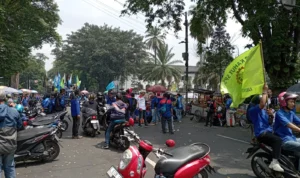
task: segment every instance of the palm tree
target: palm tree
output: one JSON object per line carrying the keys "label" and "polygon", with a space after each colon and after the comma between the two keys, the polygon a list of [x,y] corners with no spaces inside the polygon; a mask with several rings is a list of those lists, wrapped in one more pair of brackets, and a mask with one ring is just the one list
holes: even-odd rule
{"label": "palm tree", "polygon": [[179,81],[181,77],[181,73],[180,69],[172,65],[176,64],[181,63],[183,62],[180,60],[176,60],[172,61],[173,56],[176,54],[172,53],[172,47],[170,50],[167,44],[159,44],[158,48],[157,49],[157,64],[155,64],[156,57],[154,54],[150,54],[151,56],[148,63],[146,63],[142,69],[142,77],[144,80],[151,81],[161,81],[161,84],[165,86],[166,85],[165,80],[169,78],[169,77],[173,77],[176,82],[180,82]]}
{"label": "palm tree", "polygon": [[154,51],[155,61],[155,65],[156,63],[156,58],[157,48],[158,48],[160,44],[164,44],[164,41],[166,37],[165,34],[162,33],[161,29],[157,27],[153,27],[153,28],[148,29],[146,33],[147,33],[145,37],[146,37],[146,39],[145,43],[148,48],[153,50]]}

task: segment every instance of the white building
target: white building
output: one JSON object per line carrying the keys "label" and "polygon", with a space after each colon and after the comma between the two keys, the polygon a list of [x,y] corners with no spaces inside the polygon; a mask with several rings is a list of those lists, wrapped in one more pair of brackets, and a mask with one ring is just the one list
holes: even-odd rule
{"label": "white building", "polygon": [[[120,87],[126,88],[125,89],[133,87],[136,87],[138,83],[140,83],[142,84],[144,89],[146,88],[146,85],[154,85],[154,82],[151,83],[143,81],[138,80],[138,78],[133,76],[130,76],[127,81],[125,81],[124,85]],[[189,69],[188,75],[190,80],[192,84],[192,87],[190,88],[194,88],[193,80],[194,80],[197,70],[198,72],[198,67],[196,66],[189,66],[188,71]],[[184,84],[186,71],[186,67],[183,65],[177,66],[177,65],[174,67],[178,67],[182,72],[182,79],[179,84],[178,83],[179,88],[183,88]]]}

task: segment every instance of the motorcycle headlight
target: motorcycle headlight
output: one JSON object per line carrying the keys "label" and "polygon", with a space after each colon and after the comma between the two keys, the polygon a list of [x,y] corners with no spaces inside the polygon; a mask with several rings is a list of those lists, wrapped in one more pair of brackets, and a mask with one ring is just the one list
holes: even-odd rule
{"label": "motorcycle headlight", "polygon": [[128,149],[125,151],[124,152],[120,161],[119,168],[121,169],[125,169],[128,165],[130,162],[132,158],[132,152]]}

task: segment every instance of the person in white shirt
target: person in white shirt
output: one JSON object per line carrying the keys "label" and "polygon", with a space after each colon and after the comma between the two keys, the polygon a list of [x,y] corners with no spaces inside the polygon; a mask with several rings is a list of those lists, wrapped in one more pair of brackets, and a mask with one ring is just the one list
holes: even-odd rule
{"label": "person in white shirt", "polygon": [[140,90],[140,95],[136,98],[137,100],[137,108],[139,111],[139,126],[141,126],[141,121],[142,117],[144,119],[145,127],[149,126],[148,125],[147,121],[145,115],[146,117],[146,105],[145,92],[143,89],[141,92]]}

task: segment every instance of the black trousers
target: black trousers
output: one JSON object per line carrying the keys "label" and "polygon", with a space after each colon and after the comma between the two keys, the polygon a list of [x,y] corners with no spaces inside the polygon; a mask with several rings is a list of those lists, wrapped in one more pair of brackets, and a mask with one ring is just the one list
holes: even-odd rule
{"label": "black trousers", "polygon": [[78,136],[80,124],[80,118],[79,118],[76,116],[71,117],[73,118],[73,123],[72,132],[72,136]]}
{"label": "black trousers", "polygon": [[282,142],[281,138],[275,135],[274,135],[270,132],[267,132],[263,133],[257,137],[257,139],[258,141],[267,145],[271,147],[273,151],[273,158],[278,159],[280,158],[281,152],[281,148]]}
{"label": "black trousers", "polygon": [[213,122],[213,116],[214,112],[209,111],[207,114],[206,123],[206,127],[208,124],[210,120],[210,126],[212,126]]}
{"label": "black trousers", "polygon": [[171,133],[173,133],[174,132],[172,126],[172,118],[170,118],[162,117],[161,119],[162,129],[163,133],[166,133],[166,123],[168,123],[169,131]]}

